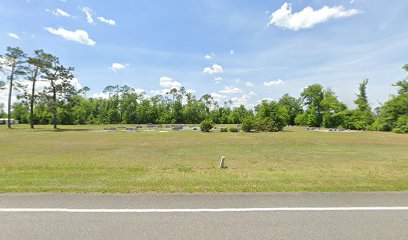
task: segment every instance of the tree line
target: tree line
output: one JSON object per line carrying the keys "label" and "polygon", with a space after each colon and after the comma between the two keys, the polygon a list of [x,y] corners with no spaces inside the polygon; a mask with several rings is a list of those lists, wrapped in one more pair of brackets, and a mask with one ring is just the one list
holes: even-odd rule
{"label": "tree line", "polygon": [[[315,127],[340,128],[355,130],[367,130],[390,131],[408,133],[408,79],[403,79],[394,84],[398,91],[397,95],[391,95],[390,99],[375,109],[371,108],[368,101],[367,90],[368,80],[362,81],[358,87],[355,102],[357,109],[348,109],[346,104],[342,103],[331,89],[325,88],[319,84],[310,85],[303,90],[298,98],[286,94],[277,101],[263,101],[252,109],[248,108],[243,105],[234,108],[231,100],[220,104],[209,93],[198,98],[184,88],[169,90],[168,94],[149,97],[144,93],[140,93],[128,86],[107,86],[104,91],[108,98],[87,98],[86,93],[90,90],[87,86],[77,90],[73,84],[74,74],[74,68],[65,66],[60,62],[59,58],[42,50],[37,50],[30,56],[19,48],[8,47],[5,54],[0,57],[1,63],[0,68],[7,76],[7,82],[0,82],[0,88],[4,89],[8,85],[8,108],[5,112],[0,105],[0,115],[9,119],[13,118],[23,123],[29,123],[33,129],[36,124],[52,124],[56,129],[58,124],[66,125],[85,124],[143,124],[147,123],[162,124],[198,124],[205,121],[217,124],[244,124],[244,130],[279,131],[288,125],[298,125]],[[11,102],[13,91],[17,91],[19,100],[15,104]],[[38,89],[37,84],[41,81],[46,81],[46,87]],[[402,67],[408,72],[408,64]]]}

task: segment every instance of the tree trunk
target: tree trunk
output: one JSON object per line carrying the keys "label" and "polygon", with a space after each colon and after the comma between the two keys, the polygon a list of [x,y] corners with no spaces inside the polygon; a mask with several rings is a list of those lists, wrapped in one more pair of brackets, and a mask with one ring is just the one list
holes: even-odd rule
{"label": "tree trunk", "polygon": [[53,88],[53,116],[54,114],[53,119],[54,130],[55,129],[57,129],[57,104],[56,93],[56,89],[54,85]]}
{"label": "tree trunk", "polygon": [[13,82],[13,73],[10,78],[9,92],[8,101],[8,128],[11,128],[11,100],[12,96]]}
{"label": "tree trunk", "polygon": [[12,70],[10,76],[9,94],[8,99],[8,128],[11,128],[11,105],[12,91],[13,87],[14,73],[15,67],[13,66],[11,70]]}
{"label": "tree trunk", "polygon": [[31,129],[34,129],[34,107],[35,95],[35,91],[36,77],[32,79],[33,84],[32,85],[32,90],[30,102],[30,125]]}

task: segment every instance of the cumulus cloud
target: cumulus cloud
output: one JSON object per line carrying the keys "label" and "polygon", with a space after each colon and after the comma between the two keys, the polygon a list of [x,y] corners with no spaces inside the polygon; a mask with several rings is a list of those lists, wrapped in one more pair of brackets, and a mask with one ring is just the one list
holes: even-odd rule
{"label": "cumulus cloud", "polygon": [[356,9],[346,9],[342,6],[337,6],[331,7],[325,6],[320,9],[315,10],[311,7],[307,7],[299,12],[293,13],[291,3],[285,2],[281,7],[281,8],[272,13],[270,17],[270,21],[267,26],[273,25],[287,29],[295,31],[303,29],[311,28],[317,24],[325,22],[329,20],[334,19],[345,18],[353,16],[360,13],[360,11]]}
{"label": "cumulus cloud", "polygon": [[116,22],[114,20],[106,19],[103,17],[98,17],[98,20],[109,25],[114,26],[116,25]]}
{"label": "cumulus cloud", "polygon": [[204,68],[203,73],[206,73],[211,75],[212,74],[223,73],[223,67],[217,64],[213,64],[212,66]]}
{"label": "cumulus cloud", "polygon": [[220,82],[224,79],[220,77],[219,77],[215,77],[213,81],[216,82]]}
{"label": "cumulus cloud", "polygon": [[195,94],[196,92],[196,90],[192,89],[187,89],[186,92],[191,94]]}
{"label": "cumulus cloud", "polygon": [[72,16],[69,13],[61,9],[57,8],[58,9],[51,11],[53,10],[47,9],[46,10],[47,12],[51,12],[52,14],[56,16],[68,17]]}
{"label": "cumulus cloud", "polygon": [[88,7],[84,7],[83,9],[82,7],[82,12],[84,12],[86,16],[87,20],[88,23],[91,24],[95,24],[95,22],[93,18],[93,13],[92,9]]}
{"label": "cumulus cloud", "polygon": [[243,90],[236,87],[230,86],[231,87],[227,86],[222,90],[218,92],[221,92],[219,93],[230,94],[238,94],[243,92]]}
{"label": "cumulus cloud", "polygon": [[82,30],[70,31],[63,28],[60,28],[56,29],[48,27],[49,28],[45,28],[46,30],[52,34],[59,36],[60,36],[65,39],[65,40],[78,42],[78,43],[86,45],[93,46],[97,43],[91,39],[86,31]]}
{"label": "cumulus cloud", "polygon": [[95,93],[91,95],[91,98],[97,99],[101,98],[104,99],[108,99],[109,97],[109,93],[105,93],[101,92],[102,93]]}
{"label": "cumulus cloud", "polygon": [[255,86],[256,85],[251,82],[246,82],[245,86],[250,88],[254,88]]}
{"label": "cumulus cloud", "polygon": [[271,81],[267,82],[264,82],[264,86],[267,87],[271,87],[278,86],[284,84],[284,81],[280,79]]}
{"label": "cumulus cloud", "polygon": [[258,103],[262,103],[264,101],[271,102],[275,100],[272,98],[267,97],[265,98],[264,98],[260,100],[258,100]]}
{"label": "cumulus cloud", "polygon": [[15,33],[8,33],[7,35],[12,38],[19,40],[21,40],[20,36]]}
{"label": "cumulus cloud", "polygon": [[233,102],[233,106],[236,107],[240,106],[241,105],[247,105],[249,100],[250,99],[258,94],[254,93],[256,92],[251,91],[250,93],[246,94],[244,94],[240,97],[235,97],[230,100]]}
{"label": "cumulus cloud", "polygon": [[162,76],[160,79],[160,86],[164,87],[165,88],[173,89],[174,88],[179,89],[183,86],[182,85],[180,82],[176,81],[171,78],[167,76]]}
{"label": "cumulus cloud", "polygon": [[215,58],[215,54],[214,53],[210,53],[210,54],[205,55],[205,59],[207,60],[211,60],[211,59]]}
{"label": "cumulus cloud", "polygon": [[210,94],[212,96],[213,100],[217,102],[225,101],[229,98],[225,95],[224,95],[217,93],[214,92]]}
{"label": "cumulus cloud", "polygon": [[113,63],[112,64],[110,68],[111,70],[115,72],[119,72],[119,71],[123,70],[129,66],[129,64]]}

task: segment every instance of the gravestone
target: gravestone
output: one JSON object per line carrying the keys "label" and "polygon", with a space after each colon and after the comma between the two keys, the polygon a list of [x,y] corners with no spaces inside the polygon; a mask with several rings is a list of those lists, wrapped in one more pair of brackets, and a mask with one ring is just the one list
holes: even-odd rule
{"label": "gravestone", "polygon": [[225,159],[227,159],[223,156],[222,155],[220,162],[220,166],[218,166],[222,169],[225,168]]}

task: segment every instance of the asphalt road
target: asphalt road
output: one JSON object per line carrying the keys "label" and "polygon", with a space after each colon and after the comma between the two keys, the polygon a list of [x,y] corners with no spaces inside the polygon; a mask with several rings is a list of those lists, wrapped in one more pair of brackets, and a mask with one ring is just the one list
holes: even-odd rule
{"label": "asphalt road", "polygon": [[[252,193],[240,194],[148,194],[126,195],[73,194],[0,194],[0,239],[10,240],[15,239],[212,239],[329,239],[408,239],[408,192],[404,193],[266,193],[256,194]],[[383,207],[378,210],[371,207]]]}

